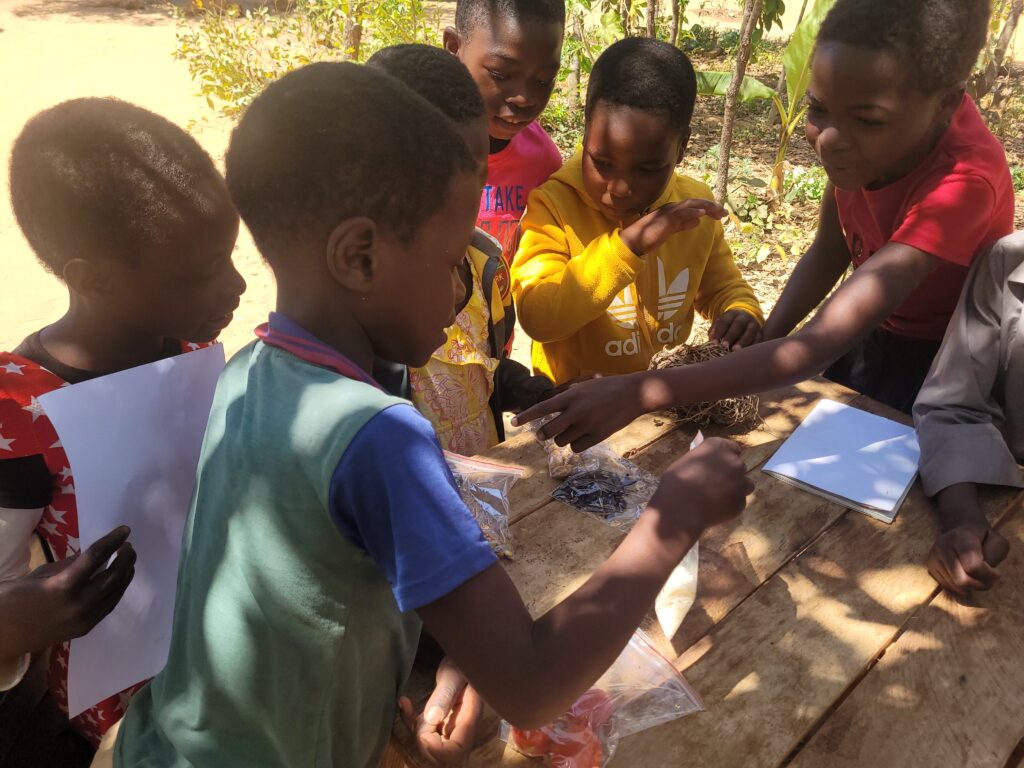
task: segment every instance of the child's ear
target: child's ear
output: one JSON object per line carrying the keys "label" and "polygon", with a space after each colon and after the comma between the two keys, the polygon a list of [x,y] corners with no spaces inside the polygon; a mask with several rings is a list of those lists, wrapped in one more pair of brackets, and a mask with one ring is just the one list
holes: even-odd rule
{"label": "child's ear", "polygon": [[690,129],[688,127],[680,137],[679,145],[676,162],[676,166],[682,163],[691,135]]}
{"label": "child's ear", "polygon": [[106,265],[79,258],[68,260],[61,271],[61,277],[70,290],[82,296],[92,299],[103,299],[111,293],[113,277]]}
{"label": "child's ear", "polygon": [[334,280],[342,286],[358,294],[365,294],[369,293],[378,270],[378,252],[381,234],[374,221],[366,217],[357,217],[345,220],[336,226],[329,236],[326,255],[327,268]]}
{"label": "child's ear", "polygon": [[461,47],[461,38],[455,27],[449,26],[443,30],[443,48],[450,53],[457,56]]}

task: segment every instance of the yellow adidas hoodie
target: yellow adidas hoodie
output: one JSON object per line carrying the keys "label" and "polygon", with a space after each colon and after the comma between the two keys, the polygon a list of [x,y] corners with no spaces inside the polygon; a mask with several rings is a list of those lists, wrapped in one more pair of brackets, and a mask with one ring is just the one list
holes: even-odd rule
{"label": "yellow adidas hoodie", "polygon": [[[607,218],[583,188],[581,154],[577,154],[546,182],[531,192],[522,222],[522,238],[511,269],[512,287],[521,326],[534,341],[531,358],[536,372],[547,376],[559,385],[584,373],[619,374],[645,370],[655,352],[685,342],[689,338],[695,309],[711,321],[730,309],[743,309],[764,321],[756,296],[735,265],[721,223],[705,216],[696,228],[671,236],[662,247],[640,258],[629,250],[619,236],[624,223]],[[692,198],[713,199],[710,188],[698,181],[676,174],[650,209]]]}

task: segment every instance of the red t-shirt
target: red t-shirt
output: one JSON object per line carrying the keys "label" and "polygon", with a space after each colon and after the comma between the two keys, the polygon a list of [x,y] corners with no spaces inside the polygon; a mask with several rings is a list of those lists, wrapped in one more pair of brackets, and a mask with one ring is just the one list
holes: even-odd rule
{"label": "red t-shirt", "polygon": [[[3,482],[4,506],[14,509],[44,509],[37,531],[56,560],[72,557],[80,552],[74,477],[67,457],[52,424],[39,404],[38,397],[53,390],[94,377],[91,373],[68,368],[51,359],[38,342],[38,334],[33,334],[14,353],[0,352],[0,478]],[[97,747],[105,732],[122,717],[132,695],[144,685],[144,680],[86,710],[71,721],[75,729]],[[70,642],[63,642],[51,650],[48,685],[60,710],[67,713],[67,675]],[[168,340],[165,356],[209,346]]]}
{"label": "red t-shirt", "polygon": [[530,192],[549,178],[562,164],[562,158],[555,144],[540,125],[534,121],[513,138],[507,146],[500,151],[490,155],[487,182],[482,191],[477,225],[497,240],[502,247],[506,262],[510,265],[515,245],[515,232],[523,213]]}
{"label": "red t-shirt", "polygon": [[972,99],[966,95],[939,143],[918,168],[900,180],[876,190],[835,191],[840,221],[856,268],[890,241],[906,244],[939,258],[939,266],[881,326],[894,334],[926,340],[941,341],[960,294],[969,266],[983,249],[1014,230],[1014,194],[1004,149],[986,126]]}

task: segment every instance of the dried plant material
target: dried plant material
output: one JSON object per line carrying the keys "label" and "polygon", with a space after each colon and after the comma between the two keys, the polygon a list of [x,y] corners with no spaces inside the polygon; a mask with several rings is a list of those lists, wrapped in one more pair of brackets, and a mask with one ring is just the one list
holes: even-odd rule
{"label": "dried plant material", "polygon": [[[758,407],[758,398],[754,396],[745,396],[674,407],[668,410],[677,420],[695,423],[699,428],[705,428],[712,424],[728,427],[738,426],[753,427],[759,422]],[[704,362],[728,355],[729,351],[715,341],[692,345],[684,344],[659,352],[652,358],[650,369],[655,370],[687,366]]]}

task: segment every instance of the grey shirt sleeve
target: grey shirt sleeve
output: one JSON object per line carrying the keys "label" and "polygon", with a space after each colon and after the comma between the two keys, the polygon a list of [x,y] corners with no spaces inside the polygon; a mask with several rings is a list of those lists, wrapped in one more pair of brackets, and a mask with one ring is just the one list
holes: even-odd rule
{"label": "grey shirt sleeve", "polygon": [[941,347],[915,404],[914,416],[921,447],[920,472],[925,492],[931,497],[948,486],[960,483],[986,484],[1024,487],[1021,472],[1004,436],[1008,408],[1024,410],[1024,396],[1011,392],[1011,401],[1003,397],[1003,377],[1007,338],[1006,326],[1012,322],[1014,329],[1021,313],[1018,299],[1008,293],[1007,278],[1024,256],[1024,252],[1007,246],[1005,239],[977,259],[971,270]]}

